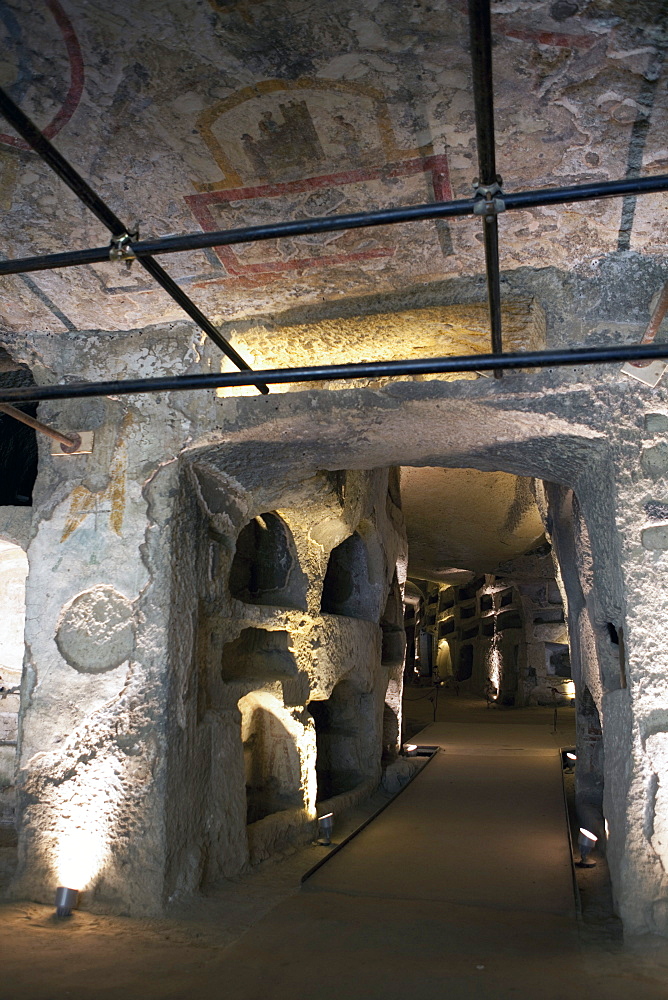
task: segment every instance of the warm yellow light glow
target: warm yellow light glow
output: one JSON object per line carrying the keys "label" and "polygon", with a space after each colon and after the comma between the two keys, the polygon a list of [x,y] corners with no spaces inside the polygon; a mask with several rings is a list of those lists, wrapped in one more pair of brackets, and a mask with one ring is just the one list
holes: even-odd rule
{"label": "warm yellow light glow", "polygon": [[60,833],[56,849],[56,858],[57,882],[69,888],[81,889],[86,887],[100,870],[104,861],[107,846],[104,834],[98,830],[76,828],[66,829]]}
{"label": "warm yellow light glow", "polygon": [[114,820],[123,792],[119,777],[120,765],[115,757],[95,758],[72,779],[57,786],[49,804],[54,816],[54,875],[57,884],[80,890],[87,888],[102,868],[108,855]]}
{"label": "warm yellow light glow", "polygon": [[[452,304],[364,315],[343,316],[307,323],[264,326],[258,323],[242,323],[239,328],[224,331],[251,368],[259,370],[323,364],[340,364],[372,360],[405,359],[488,352],[489,347],[488,314],[485,302]],[[514,298],[503,302],[502,318],[508,351],[536,350],[545,344],[545,315],[534,298]],[[272,386],[272,394],[305,389],[319,389],[322,383],[293,383]],[[252,387],[217,388],[218,397],[256,394]],[[477,373],[452,373],[426,377],[447,381],[478,378]],[[236,371],[236,365],[224,358],[221,363],[221,371]],[[345,388],[355,383],[337,381],[328,383],[328,387]]]}
{"label": "warm yellow light glow", "polygon": [[502,659],[499,647],[499,635],[495,632],[489,654],[489,667],[488,676],[495,693],[491,695],[492,699],[497,699],[500,687],[502,668]]}
{"label": "warm yellow light glow", "polygon": [[576,694],[574,682],[571,680],[567,680],[564,685],[564,692],[565,696],[569,698],[574,699]]}
{"label": "warm yellow light glow", "polygon": [[[276,783],[286,789],[292,789],[298,784],[302,794],[304,809],[309,820],[316,820],[317,774],[316,767],[317,749],[315,725],[311,716],[304,722],[294,717],[290,709],[285,707],[281,698],[270,691],[254,691],[239,699],[238,705],[242,719],[241,730],[242,742],[250,747],[254,736],[259,739],[266,752],[255,757],[252,752],[247,754],[245,763],[248,768],[260,767],[264,777],[268,771]],[[247,780],[257,780],[248,773]]]}

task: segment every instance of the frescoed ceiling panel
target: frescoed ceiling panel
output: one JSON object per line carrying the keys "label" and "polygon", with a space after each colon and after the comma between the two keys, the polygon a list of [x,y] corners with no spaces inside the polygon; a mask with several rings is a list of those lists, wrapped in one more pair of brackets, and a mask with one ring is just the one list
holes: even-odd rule
{"label": "frescoed ceiling panel", "polygon": [[[119,214],[146,237],[468,196],[477,169],[467,24],[464,0],[347,0],[335,5],[324,0],[194,0],[105,3],[93,0],[5,0],[0,7],[0,30],[7,55],[0,72],[4,86]],[[505,0],[493,4],[498,160],[507,190],[614,179],[630,171],[661,172],[668,169],[664,7],[658,3]],[[475,220],[455,220],[269,242],[164,258],[165,267],[218,322],[321,300],[408,288],[424,282],[482,274],[481,228]],[[659,256],[666,243],[665,197],[651,196],[510,213],[500,219],[502,269],[540,267],[568,273],[625,250]],[[121,329],[181,318],[180,310],[138,268],[110,265],[0,279],[0,321],[8,330]],[[0,138],[1,254],[11,257],[105,244],[109,236],[42,163],[7,130]]]}

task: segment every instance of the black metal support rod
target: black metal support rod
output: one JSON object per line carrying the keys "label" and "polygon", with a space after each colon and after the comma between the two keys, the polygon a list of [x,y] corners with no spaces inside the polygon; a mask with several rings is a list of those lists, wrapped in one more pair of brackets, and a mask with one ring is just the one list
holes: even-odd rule
{"label": "black metal support rod", "polygon": [[475,111],[476,135],[480,184],[489,185],[495,183],[497,174],[495,151],[492,61],[492,46],[490,0],[469,0],[468,8],[471,55],[473,75],[473,92]]}
{"label": "black metal support rod", "polygon": [[[250,366],[223,336],[219,332],[214,325],[177,283],[152,256],[144,256],[139,259],[140,263],[172,298],[210,338],[219,348],[241,371],[252,371]],[[257,387],[264,395],[269,392],[269,387],[262,383],[258,383]]]}
{"label": "black metal support rod", "polygon": [[32,148],[40,157],[61,179],[112,234],[112,236],[119,237],[126,231],[124,224],[52,144],[4,90],[0,87],[0,112],[7,121]]}
{"label": "black metal support rod", "polygon": [[[470,38],[479,176],[479,183],[483,190],[487,188],[488,204],[492,210],[482,218],[485,254],[492,351],[500,354],[502,350],[502,334],[498,224],[493,195],[494,188],[499,182],[496,166],[494,120],[491,23],[490,0],[468,0]],[[493,374],[499,379],[502,374],[502,369],[496,369]]]}
{"label": "black metal support rod", "polygon": [[[491,340],[492,352],[502,354],[502,335],[499,250],[498,235],[498,221],[495,215],[483,219],[483,228],[487,281],[488,301],[490,318]],[[495,377],[501,377],[501,370],[495,370]]]}
{"label": "black metal support rod", "polygon": [[475,355],[277,369],[252,372],[214,373],[91,383],[87,382],[40,386],[26,386],[0,389],[0,403],[10,403],[94,397],[112,395],[198,390],[251,385],[297,383],[335,380],[486,371],[500,367],[507,370],[611,363],[639,360],[668,359],[668,343],[572,349],[557,349],[535,352]]}
{"label": "black metal support rod", "polygon": [[[393,224],[474,215],[475,199],[460,200],[399,207],[371,212],[320,217],[227,230],[194,233],[138,241],[131,244],[131,254],[139,260],[148,256],[190,251],[271,239]],[[668,174],[557,188],[551,188],[503,194],[506,211],[624,196],[629,193],[646,194],[668,191]],[[11,274],[105,262],[109,261],[109,245],[54,254],[0,261],[0,276]]]}
{"label": "black metal support rod", "polygon": [[[127,227],[75,169],[39,130],[4,90],[0,87],[0,112],[9,123],[108,230],[114,238],[119,238],[128,232]],[[156,260],[152,260],[148,255],[139,260],[143,267],[231,360],[242,370],[251,370],[249,366]],[[261,392],[268,392],[268,386],[258,386]],[[109,260],[109,249],[105,259]]]}

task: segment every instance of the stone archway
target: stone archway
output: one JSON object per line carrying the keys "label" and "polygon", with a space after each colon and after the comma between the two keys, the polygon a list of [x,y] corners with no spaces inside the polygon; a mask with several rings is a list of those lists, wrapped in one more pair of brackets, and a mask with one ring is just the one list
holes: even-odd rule
{"label": "stone archway", "polygon": [[[642,723],[644,708],[638,692],[650,628],[656,625],[656,608],[644,605],[639,567],[644,557],[636,522],[626,514],[634,502],[628,461],[618,463],[626,429],[612,425],[605,407],[592,404],[592,391],[562,390],[567,399],[550,396],[550,373],[525,381],[510,376],[502,381],[396,383],[381,390],[355,389],[327,393],[305,392],[220,402],[215,430],[203,421],[178,463],[164,464],[145,490],[149,508],[133,509],[128,550],[141,538],[150,581],[138,600],[134,685],[139,687],[150,677],[156,723],[141,729],[140,702],[131,702],[137,717],[137,750],[123,764],[142,774],[142,791],[155,814],[167,814],[164,839],[150,846],[158,859],[141,908],[159,910],[165,891],[188,891],[198,885],[203,868],[209,864],[213,875],[239,872],[249,859],[245,828],[243,749],[238,739],[238,688],[219,698],[221,649],[248,627],[286,631],[294,653],[295,670],[271,682],[285,709],[299,714],[309,700],[327,701],[337,681],[352,671],[361,690],[374,691],[379,775],[388,666],[382,662],[381,617],[402,550],[402,517],[389,469],[397,465],[497,470],[549,483],[545,515],[553,538],[560,540],[563,563],[583,552],[581,525],[573,532],[559,505],[559,497],[574,492],[587,533],[587,580],[592,582],[588,612],[596,624],[609,622],[624,639],[627,689],[591,691],[601,716],[605,749],[606,816],[609,820],[614,887],[629,926],[660,926],[660,914],[652,917],[656,883],[662,879],[659,857],[646,837],[640,853],[629,855],[627,845],[643,824],[628,789],[634,784],[642,795],[658,758],[633,741],[634,711]],[[302,572],[307,576],[306,611],[238,602],[233,609],[225,590],[236,538],[246,523],[267,511],[276,511],[291,529]],[[320,601],[329,553],[367,522],[383,540],[374,555],[378,590],[373,621],[321,614]],[[238,824],[227,830],[217,824],[205,844],[198,830],[211,818],[189,807],[233,776],[238,787]],[[48,709],[48,690],[38,690],[29,710],[36,719]],[[41,520],[42,548],[63,523]],[[654,873],[640,902],[636,890],[641,867]],[[54,656],[52,639],[44,628],[47,645],[33,651],[43,659]],[[109,855],[107,882],[114,882],[118,855]],[[131,840],[121,862],[133,873]],[[646,728],[656,745],[657,720],[652,716]],[[216,825],[228,807],[222,798],[216,808]],[[301,815],[299,836],[307,834],[307,815]],[[26,843],[35,834],[27,812]],[[304,774],[315,768],[304,750]],[[26,750],[26,774],[36,765]],[[74,545],[67,556],[80,569]],[[126,712],[124,700],[107,712]],[[623,597],[634,605],[622,615]],[[665,799],[656,794],[657,810]]]}
{"label": "stone archway", "polygon": [[[260,421],[255,407],[254,427],[245,426],[227,435],[225,443],[207,445],[206,460],[212,466],[241,468],[243,454],[252,450],[254,465],[247,478],[235,476],[253,494],[271,494],[273,481],[303,482],[323,469],[364,471],[402,465],[503,472],[549,484],[541,505],[548,529],[566,552],[569,533],[574,537],[572,557],[582,560],[581,529],[558,519],[555,498],[568,491],[577,496],[581,520],[587,530],[587,558],[593,567],[596,614],[618,624],[623,582],[620,567],[620,542],[616,513],[615,477],[608,434],[602,422],[593,427],[586,409],[574,409],[568,422],[543,406],[544,412],[518,410],[516,396],[497,390],[492,401],[483,397],[490,388],[473,382],[464,389],[469,399],[455,398],[450,385],[397,385],[378,399],[375,410],[367,397],[360,408],[358,391],[339,392],[335,409],[326,397],[320,410],[318,396],[305,393],[274,401],[270,418]],[[626,807],[626,790],[610,775],[615,792],[607,798],[606,815],[619,830]],[[628,740],[628,731],[619,732],[613,722],[609,735],[611,742]],[[598,656],[592,656],[586,669],[595,674],[599,669]],[[237,400],[237,405],[250,411],[255,401]],[[612,875],[620,885],[622,874],[619,868]]]}

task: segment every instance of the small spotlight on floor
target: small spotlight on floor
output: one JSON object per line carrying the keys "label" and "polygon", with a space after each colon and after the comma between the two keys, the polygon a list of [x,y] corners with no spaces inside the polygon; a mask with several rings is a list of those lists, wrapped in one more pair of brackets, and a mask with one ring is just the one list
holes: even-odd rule
{"label": "small spotlight on floor", "polygon": [[58,887],[56,891],[55,900],[56,913],[57,917],[67,917],[71,915],[73,909],[77,906],[79,894],[77,890],[65,887]]}
{"label": "small spotlight on floor", "polygon": [[327,846],[331,845],[331,838],[333,827],[333,814],[331,812],[322,816],[318,817],[318,839],[317,843],[322,846]]}
{"label": "small spotlight on floor", "polygon": [[586,868],[594,867],[596,863],[588,860],[589,855],[594,848],[598,839],[597,836],[584,828],[580,828],[579,832],[578,845],[581,857],[580,861],[575,864],[579,867]]}
{"label": "small spotlight on floor", "polygon": [[417,745],[410,744],[406,744],[403,749],[406,756],[416,756],[418,748]]}

